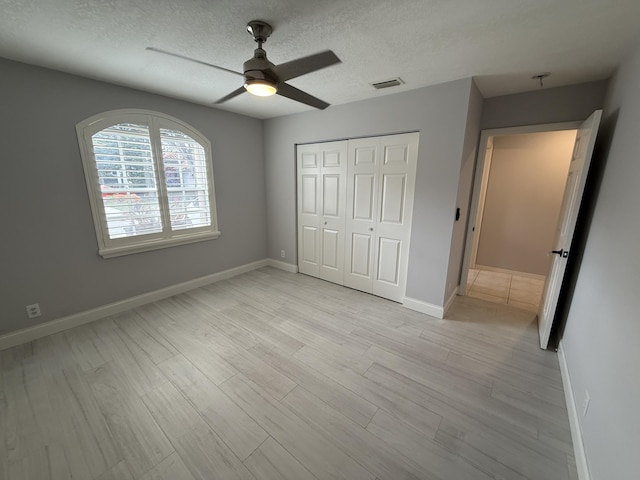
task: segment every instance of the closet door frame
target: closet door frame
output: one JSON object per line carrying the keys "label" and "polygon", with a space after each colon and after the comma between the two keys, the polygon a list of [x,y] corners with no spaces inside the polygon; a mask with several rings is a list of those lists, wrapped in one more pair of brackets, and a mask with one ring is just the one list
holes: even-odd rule
{"label": "closet door frame", "polygon": [[297,145],[298,223],[298,263],[300,273],[304,273],[399,302],[403,301],[405,295],[414,198],[419,133],[412,133],[353,139],[347,141]]}

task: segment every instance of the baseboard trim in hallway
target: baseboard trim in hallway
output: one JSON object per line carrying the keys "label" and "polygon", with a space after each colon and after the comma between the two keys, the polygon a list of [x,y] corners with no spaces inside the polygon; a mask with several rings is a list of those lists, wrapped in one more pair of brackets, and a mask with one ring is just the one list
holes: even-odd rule
{"label": "baseboard trim in hallway", "polygon": [[579,480],[591,480],[591,478],[585,451],[582,434],[575,397],[571,384],[567,361],[565,355],[562,341],[559,342],[558,353],[559,364],[566,400],[567,408],[571,430],[571,435],[574,448],[574,452]]}
{"label": "baseboard trim in hallway", "polygon": [[444,318],[444,307],[408,297],[404,297],[402,304],[405,308],[437,318],[442,319]]}

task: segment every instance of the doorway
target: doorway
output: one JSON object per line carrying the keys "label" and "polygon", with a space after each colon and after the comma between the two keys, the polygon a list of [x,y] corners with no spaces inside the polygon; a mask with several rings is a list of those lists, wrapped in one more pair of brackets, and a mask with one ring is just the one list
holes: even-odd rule
{"label": "doorway", "polygon": [[552,248],[563,197],[566,179],[573,150],[578,123],[557,124],[509,128],[483,131],[479,151],[484,153],[478,160],[464,262],[461,274],[460,293],[496,303],[506,304],[537,313],[549,264],[548,253]]}

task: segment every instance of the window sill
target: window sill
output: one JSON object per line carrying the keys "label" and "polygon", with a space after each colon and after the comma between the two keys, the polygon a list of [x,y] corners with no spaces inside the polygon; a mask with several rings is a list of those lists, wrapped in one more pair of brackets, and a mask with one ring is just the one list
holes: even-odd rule
{"label": "window sill", "polygon": [[122,246],[101,248],[98,253],[105,259],[155,250],[216,239],[220,236],[220,232],[209,232],[198,234],[191,234],[187,236],[180,237],[176,237],[169,239],[158,239]]}

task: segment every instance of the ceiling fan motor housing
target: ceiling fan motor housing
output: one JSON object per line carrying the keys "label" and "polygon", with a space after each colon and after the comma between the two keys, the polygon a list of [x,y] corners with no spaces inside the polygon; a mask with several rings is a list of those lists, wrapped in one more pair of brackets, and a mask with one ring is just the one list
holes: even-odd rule
{"label": "ceiling fan motor housing", "polygon": [[267,59],[266,52],[261,48],[257,48],[254,53],[254,57],[243,63],[243,71],[246,79],[258,79],[267,80],[277,84],[276,66]]}

